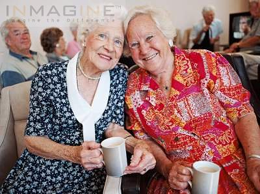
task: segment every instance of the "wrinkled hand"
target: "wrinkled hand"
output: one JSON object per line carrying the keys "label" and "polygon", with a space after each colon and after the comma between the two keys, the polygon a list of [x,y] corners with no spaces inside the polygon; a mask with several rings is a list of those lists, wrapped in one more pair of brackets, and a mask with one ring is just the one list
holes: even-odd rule
{"label": "wrinkled hand", "polygon": [[234,43],[227,49],[223,51],[226,53],[231,53],[235,52],[238,46],[238,43]]}
{"label": "wrinkled hand", "polygon": [[137,173],[143,174],[147,172],[149,170],[154,168],[156,164],[156,161],[150,149],[149,145],[145,142],[141,140],[139,140],[139,142],[135,145],[133,155],[131,159],[131,162],[129,166],[127,166],[124,172],[124,174],[128,174]]}
{"label": "wrinkled hand", "polygon": [[174,161],[170,167],[169,173],[167,179],[168,177],[168,182],[171,188],[178,190],[183,190],[187,189],[188,185],[188,181],[191,181],[192,177],[192,175],[189,169],[187,169],[192,167],[192,164],[182,161],[176,161],[175,163]]}
{"label": "wrinkled hand", "polygon": [[111,125],[110,123],[106,131],[105,132],[106,137],[119,137],[117,136],[123,137],[127,135],[125,135],[125,131],[124,127],[121,126],[115,123],[111,123]]}
{"label": "wrinkled hand", "polygon": [[88,170],[92,170],[96,168],[102,168],[104,164],[103,163],[103,155],[101,151],[100,150],[100,144],[93,141],[87,141],[82,144],[82,149],[80,153],[81,161],[82,166],[86,169]]}
{"label": "wrinkled hand", "polygon": [[258,159],[252,158],[247,160],[247,173],[249,177],[249,178],[253,183],[258,192],[260,192],[260,160]]}

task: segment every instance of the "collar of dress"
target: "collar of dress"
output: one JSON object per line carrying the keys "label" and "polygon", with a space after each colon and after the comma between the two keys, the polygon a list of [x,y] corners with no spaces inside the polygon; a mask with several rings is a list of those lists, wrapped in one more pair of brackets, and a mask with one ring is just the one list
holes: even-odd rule
{"label": "collar of dress", "polygon": [[67,69],[67,75],[66,80],[67,78],[68,97],[71,107],[76,118],[83,126],[83,137],[84,141],[95,141],[95,123],[101,118],[103,113],[106,109],[109,96],[110,84],[110,75],[108,70],[102,73],[93,101],[92,105],[89,105],[87,101],[81,96],[78,90],[77,83],[76,71],[77,65],[77,60],[79,60],[79,52],[69,61]]}

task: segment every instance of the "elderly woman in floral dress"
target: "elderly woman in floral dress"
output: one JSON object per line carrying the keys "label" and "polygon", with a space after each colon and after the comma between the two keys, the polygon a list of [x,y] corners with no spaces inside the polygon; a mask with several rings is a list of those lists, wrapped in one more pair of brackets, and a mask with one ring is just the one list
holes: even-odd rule
{"label": "elderly woman in floral dress", "polygon": [[[112,14],[116,17],[95,18],[88,23],[82,24],[82,30],[84,46],[84,50],[69,61],[50,63],[40,67],[32,83],[30,102],[30,112],[25,133],[25,142],[26,148],[0,189],[0,193],[74,193],[85,193],[94,194],[102,193],[105,181],[106,173],[103,162],[103,156],[99,149],[100,143],[105,137],[105,131],[110,123],[124,124],[124,99],[127,77],[126,65],[117,64],[123,50],[124,41],[123,24],[122,26],[123,12],[118,11]],[[155,160],[146,143],[139,141],[129,151],[133,153],[132,163],[125,169],[125,173],[131,173],[135,172],[144,173],[143,169],[154,168]]]}

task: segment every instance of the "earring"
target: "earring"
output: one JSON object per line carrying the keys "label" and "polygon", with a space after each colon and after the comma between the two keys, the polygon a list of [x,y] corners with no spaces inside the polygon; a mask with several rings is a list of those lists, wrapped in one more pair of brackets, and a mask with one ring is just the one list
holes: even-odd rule
{"label": "earring", "polygon": [[174,43],[173,45],[173,40],[171,39],[169,39],[168,43],[170,47],[173,47]]}
{"label": "earring", "polygon": [[86,44],[85,39],[82,44],[82,47],[86,47]]}

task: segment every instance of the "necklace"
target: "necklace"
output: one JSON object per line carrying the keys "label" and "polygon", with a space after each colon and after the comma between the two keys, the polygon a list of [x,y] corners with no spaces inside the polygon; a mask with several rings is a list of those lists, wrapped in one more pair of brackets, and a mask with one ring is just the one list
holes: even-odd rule
{"label": "necklace", "polygon": [[102,77],[101,76],[97,77],[92,77],[85,74],[79,62],[78,63],[79,68],[80,72],[84,75],[83,76],[90,80],[98,80]]}

